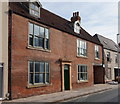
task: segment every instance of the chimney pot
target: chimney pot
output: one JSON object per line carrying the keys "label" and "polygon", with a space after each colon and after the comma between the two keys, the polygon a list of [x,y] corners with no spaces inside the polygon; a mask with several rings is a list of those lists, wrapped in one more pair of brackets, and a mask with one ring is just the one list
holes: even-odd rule
{"label": "chimney pot", "polygon": [[73,13],[73,18],[75,15],[75,13]]}
{"label": "chimney pot", "polygon": [[77,16],[79,16],[79,12],[77,12]]}

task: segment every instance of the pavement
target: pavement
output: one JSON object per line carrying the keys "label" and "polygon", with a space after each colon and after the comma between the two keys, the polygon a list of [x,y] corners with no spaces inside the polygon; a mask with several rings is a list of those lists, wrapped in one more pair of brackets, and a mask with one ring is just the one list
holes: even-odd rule
{"label": "pavement", "polygon": [[118,86],[118,85],[102,84],[95,84],[97,85],[93,85],[89,87],[79,88],[72,90],[65,91],[61,92],[59,92],[48,94],[33,96],[30,97],[17,99],[8,101],[6,102],[50,102],[54,103],[61,102],[65,100],[68,100],[73,98],[80,97],[87,95],[96,93],[108,90],[115,88],[119,87]]}

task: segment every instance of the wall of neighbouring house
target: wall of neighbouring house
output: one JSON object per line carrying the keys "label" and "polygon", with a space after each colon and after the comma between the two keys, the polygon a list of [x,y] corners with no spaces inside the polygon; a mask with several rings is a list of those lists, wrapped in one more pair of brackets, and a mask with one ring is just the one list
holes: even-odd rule
{"label": "wall of neighbouring house", "polygon": [[[115,68],[118,68],[118,63],[115,62],[115,55],[118,53],[107,49],[104,49],[104,52],[105,56],[104,57],[105,61],[104,59],[106,67],[105,68],[107,74],[110,74],[109,71],[108,73],[108,68],[111,68],[111,74],[110,77],[111,75],[111,79],[109,80],[115,80],[115,70],[114,72]],[[110,52],[111,58],[111,62],[107,62],[107,57],[106,59],[107,52]],[[108,80],[107,77],[106,80]],[[108,75],[106,75],[108,76],[110,75]]]}
{"label": "wall of neighbouring house", "polygon": [[8,91],[8,2],[0,2],[0,63],[3,63],[3,100],[5,98]]}
{"label": "wall of neighbouring house", "polygon": [[[94,63],[101,64],[102,62],[102,48],[100,45],[100,60],[95,60],[94,57],[94,43],[88,42],[88,56],[87,58],[77,57],[77,37],[53,28],[51,27],[47,27],[50,28],[50,51],[46,52],[35,49],[28,48],[28,23],[31,22],[41,25],[41,24],[38,23],[30,20],[28,19],[15,14],[13,14],[12,17],[12,49],[11,47],[12,66],[11,75],[12,73],[11,84],[11,89],[8,91],[12,93],[12,99],[17,98],[25,97],[35,95],[49,93],[60,91],[62,90],[61,79],[62,81],[61,74],[61,68],[59,59],[63,59],[70,60],[72,61],[71,66],[72,88],[79,88],[92,85],[93,83],[93,65]],[[28,88],[28,60],[48,61],[50,64],[50,81],[51,81],[50,85],[45,86],[41,86],[34,88]],[[88,82],[84,82],[78,83],[77,80],[77,64],[87,64],[88,68]]]}

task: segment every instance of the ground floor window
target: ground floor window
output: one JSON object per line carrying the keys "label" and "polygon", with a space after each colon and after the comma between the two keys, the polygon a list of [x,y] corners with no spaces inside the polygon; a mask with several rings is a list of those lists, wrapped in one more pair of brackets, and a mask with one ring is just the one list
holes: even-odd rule
{"label": "ground floor window", "polygon": [[31,61],[29,61],[29,84],[36,84],[40,83],[41,84],[49,84],[50,80],[50,76],[49,78],[50,75],[50,72],[49,63],[47,62]]}
{"label": "ground floor window", "polygon": [[88,75],[87,66],[85,65],[78,65],[78,81],[87,81],[88,79]]}

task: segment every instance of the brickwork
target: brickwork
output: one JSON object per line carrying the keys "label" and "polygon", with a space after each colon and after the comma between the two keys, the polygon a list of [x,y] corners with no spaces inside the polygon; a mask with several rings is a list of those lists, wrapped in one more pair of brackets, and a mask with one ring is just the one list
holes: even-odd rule
{"label": "brickwork", "polygon": [[[79,37],[76,37],[67,33],[55,29],[51,27],[47,27],[50,29],[50,51],[48,52],[40,51],[42,50],[32,49],[28,48],[28,25],[29,21],[37,24],[42,25],[28,19],[15,14],[13,14],[12,19],[12,35],[11,39],[12,43],[11,52],[12,67],[11,72],[11,86],[8,87],[11,87],[12,99],[24,97],[28,97],[29,96],[43,94],[48,93],[57,92],[62,90],[61,79],[62,81],[61,74],[61,68],[59,59],[63,59],[70,60],[72,61],[71,65],[72,89],[79,88],[92,85],[93,83],[93,63],[102,64],[102,48],[100,45],[100,60],[95,60],[94,57],[94,43],[88,42],[88,57],[86,58],[81,57],[77,57],[77,38]],[[27,88],[29,87],[28,82],[28,62],[29,60],[46,61],[48,61],[50,64],[50,84],[46,86],[41,86],[33,88]],[[88,82],[84,82],[80,83],[77,82],[77,64],[86,64],[88,67]]]}

